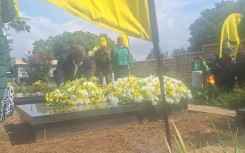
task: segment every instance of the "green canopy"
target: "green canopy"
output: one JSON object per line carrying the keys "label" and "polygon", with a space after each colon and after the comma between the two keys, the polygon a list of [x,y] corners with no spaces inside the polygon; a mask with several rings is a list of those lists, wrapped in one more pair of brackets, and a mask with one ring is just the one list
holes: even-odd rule
{"label": "green canopy", "polygon": [[3,32],[3,24],[9,22],[14,19],[17,15],[17,13],[15,9],[13,0],[0,0],[0,110],[2,110],[2,101],[7,84],[8,80],[6,72],[10,71],[11,66],[10,65],[10,54],[9,45],[6,37]]}

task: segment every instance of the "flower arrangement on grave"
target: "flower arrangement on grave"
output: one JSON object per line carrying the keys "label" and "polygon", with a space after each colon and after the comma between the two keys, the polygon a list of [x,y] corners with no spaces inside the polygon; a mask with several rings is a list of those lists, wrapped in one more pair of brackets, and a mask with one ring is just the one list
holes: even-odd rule
{"label": "flower arrangement on grave", "polygon": [[[148,102],[152,102],[153,105],[157,105],[160,101],[160,88],[159,79],[155,76],[149,76],[151,77],[143,78],[143,79],[135,77],[124,78],[120,78],[116,81],[115,82],[111,82],[105,90],[105,95],[107,99],[110,102],[123,103],[136,102],[134,103]],[[189,99],[192,97],[191,92],[185,85],[185,84],[178,80],[165,76],[163,78],[166,100],[167,102],[171,104],[177,104],[181,102],[181,100],[185,99]]]}
{"label": "flower arrangement on grave", "polygon": [[[146,78],[132,77],[120,78],[116,81],[110,83],[107,87],[103,88],[99,87],[97,84],[96,78],[92,78],[91,80],[87,80],[82,78],[67,83],[58,89],[50,93],[46,94],[46,100],[49,104],[58,105],[73,105],[73,106],[81,104],[98,104],[105,105],[109,103],[111,105],[134,103],[150,102],[154,105],[157,105],[160,101],[160,86],[158,78],[155,76],[151,76]],[[190,99],[192,96],[190,91],[181,81],[165,76],[164,75],[163,79],[165,91],[166,101],[171,104],[176,104],[180,103],[184,99]]]}
{"label": "flower arrangement on grave", "polygon": [[95,77],[94,77],[89,80],[84,79],[86,78],[77,79],[71,82],[69,81],[58,89],[54,90],[53,92],[49,93],[46,94],[46,100],[48,104],[59,105],[69,105],[76,106],[74,105],[84,104],[101,103],[104,99],[104,94],[102,88],[97,85],[97,82]]}

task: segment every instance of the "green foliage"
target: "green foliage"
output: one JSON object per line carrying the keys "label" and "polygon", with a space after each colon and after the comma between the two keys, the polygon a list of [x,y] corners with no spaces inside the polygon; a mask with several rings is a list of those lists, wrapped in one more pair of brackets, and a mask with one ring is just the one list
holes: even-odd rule
{"label": "green foliage", "polygon": [[217,97],[212,100],[212,102],[214,106],[218,106],[223,107],[236,109],[239,108],[244,108],[245,106],[245,89],[238,89],[233,92],[227,93],[222,93]]}
{"label": "green foliage", "polygon": [[50,37],[46,40],[41,40],[43,39],[38,40],[33,43],[33,53],[47,52],[47,51],[53,54],[53,45],[55,41],[54,42],[54,37]]}
{"label": "green foliage", "polygon": [[[222,26],[226,18],[232,13],[240,13],[244,14],[245,12],[245,5],[244,0],[239,0],[238,2],[228,1],[221,1],[220,3],[216,3],[214,8],[210,9],[206,9],[201,12],[201,17],[194,21],[194,22],[189,28],[191,36],[189,40],[191,47],[187,50],[192,51],[201,50],[201,45],[206,44],[219,43]],[[239,26],[238,30],[240,33],[241,39],[245,39],[244,35],[245,24],[243,23]]]}
{"label": "green foliage", "polygon": [[72,33],[70,32],[65,32],[62,34],[58,35],[54,37],[50,37],[46,40],[41,40],[43,39],[34,42],[33,44],[34,48],[33,51],[34,53],[43,52],[49,51],[53,53],[55,59],[56,58],[57,59],[59,55],[65,52],[70,52],[74,44],[82,44],[84,47],[86,51],[88,51],[95,47],[99,42],[99,37],[103,36],[106,40],[109,48],[114,50],[115,42],[113,41],[105,34],[96,35],[92,33],[88,32],[77,31]]}
{"label": "green foliage", "polygon": [[28,55],[24,58],[23,59],[24,62],[27,63],[27,67],[26,65],[25,70],[27,73],[29,78],[27,81],[28,84],[31,84],[39,80],[40,80],[43,82],[48,82],[50,77],[49,75],[52,64],[52,57],[50,53],[48,52],[42,52],[34,54],[33,55],[30,51]]}
{"label": "green foliage", "polygon": [[187,53],[187,50],[183,48],[179,48],[181,49],[174,49],[172,55],[173,56],[175,56]]}
{"label": "green foliage", "polygon": [[18,18],[20,17],[16,18],[13,20],[5,24],[4,23],[4,28],[7,30],[9,30],[9,28],[12,28],[16,30],[16,32],[26,32],[24,31],[30,32],[31,27],[27,24],[27,23],[29,19],[25,18]]}
{"label": "green foliage", "polygon": [[236,108],[241,108],[245,107],[245,89],[237,89],[233,91],[235,92],[221,92],[223,91],[216,89],[218,88],[205,88],[201,91],[192,91],[193,98],[192,103],[197,104],[215,106],[229,108],[238,109]]}
{"label": "green foliage", "polygon": [[31,85],[18,85],[14,86],[15,93],[32,93],[30,94],[35,93],[45,93],[54,91],[55,88],[56,90],[56,85],[48,84],[46,84],[40,81],[38,81],[36,82]]}
{"label": "green foliage", "polygon": [[192,96],[193,94],[192,103],[196,104],[207,105],[212,105],[212,100],[221,93],[220,92],[218,89],[217,89],[210,87],[205,87],[204,89],[200,91],[198,90],[192,90]]}

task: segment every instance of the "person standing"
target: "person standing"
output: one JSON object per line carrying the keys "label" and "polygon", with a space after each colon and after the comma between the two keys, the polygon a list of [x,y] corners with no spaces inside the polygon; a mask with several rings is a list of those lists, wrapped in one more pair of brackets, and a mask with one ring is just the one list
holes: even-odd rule
{"label": "person standing", "polygon": [[96,70],[95,75],[98,79],[99,80],[99,84],[102,85],[103,83],[103,78],[104,76],[106,80],[106,84],[109,84],[112,80],[111,60],[110,54],[108,50],[107,45],[105,38],[101,37],[103,38],[100,38],[100,42],[99,49],[95,51],[94,58],[95,63],[96,67]]}
{"label": "person standing", "polygon": [[86,54],[84,47],[81,45],[74,45],[72,49],[72,52],[64,53],[63,54],[59,56],[56,70],[55,71],[55,75],[57,86],[59,86],[67,81],[72,81],[77,78],[84,78],[88,79],[92,76],[91,71],[91,60]]}
{"label": "person standing", "polygon": [[125,46],[123,42],[123,39],[120,35],[117,39],[117,45],[114,50],[112,54],[112,64],[115,77],[115,79],[121,78],[122,77],[129,76],[131,67],[132,65],[132,57],[127,46]]}

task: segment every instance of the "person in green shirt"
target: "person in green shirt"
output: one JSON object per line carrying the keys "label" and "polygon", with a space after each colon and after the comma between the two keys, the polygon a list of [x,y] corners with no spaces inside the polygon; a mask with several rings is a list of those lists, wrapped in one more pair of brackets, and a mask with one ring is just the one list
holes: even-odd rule
{"label": "person in green shirt", "polygon": [[203,82],[204,86],[207,86],[214,85],[214,77],[211,72],[211,68],[207,65],[206,61],[202,58],[203,57],[199,55],[199,56],[194,57],[194,59],[192,63],[191,62],[192,67],[192,71],[202,71],[203,75]]}
{"label": "person in green shirt", "polygon": [[112,65],[115,77],[115,79],[117,79],[123,77],[128,76],[130,75],[130,71],[132,64],[132,55],[130,53],[129,48],[125,45],[123,43],[123,39],[121,36],[117,38],[117,45],[114,50],[112,54],[111,53],[112,61]]}

